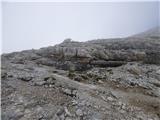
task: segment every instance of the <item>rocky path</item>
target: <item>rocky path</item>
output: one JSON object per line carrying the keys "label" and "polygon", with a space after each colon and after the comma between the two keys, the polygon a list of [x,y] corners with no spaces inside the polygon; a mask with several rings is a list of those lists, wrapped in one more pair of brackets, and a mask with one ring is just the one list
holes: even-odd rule
{"label": "rocky path", "polygon": [[[115,118],[115,114],[117,119],[149,119],[153,119],[158,120],[160,111],[160,97],[152,96],[148,94],[144,94],[145,89],[132,87],[125,88],[121,86],[117,86],[111,81],[104,82],[97,84],[89,84],[85,82],[76,81],[58,73],[50,73],[48,77],[51,78],[55,78],[47,84],[33,84],[38,82],[36,81],[38,80],[26,81],[12,77],[8,77],[4,80],[2,80],[2,89],[7,90],[2,92],[2,104],[3,114],[2,118],[5,120],[10,119],[29,120],[43,119],[50,120],[77,119],[96,119],[100,120],[111,119]],[[20,65],[14,65],[16,69]],[[48,68],[45,70],[48,71]]]}

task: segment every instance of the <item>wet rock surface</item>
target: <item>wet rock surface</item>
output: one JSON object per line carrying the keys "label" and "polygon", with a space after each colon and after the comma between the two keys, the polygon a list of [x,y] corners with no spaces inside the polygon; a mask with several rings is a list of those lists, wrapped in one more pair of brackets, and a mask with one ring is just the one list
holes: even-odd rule
{"label": "wet rock surface", "polygon": [[159,62],[160,40],[159,31],[158,34],[149,34],[134,36],[122,39],[95,40],[86,42],[77,42],[67,39],[62,43],[58,45],[39,49],[40,50],[29,50],[1,55],[2,62],[1,71],[1,81],[2,93],[1,97],[2,115],[2,120],[160,120],[160,66]]}

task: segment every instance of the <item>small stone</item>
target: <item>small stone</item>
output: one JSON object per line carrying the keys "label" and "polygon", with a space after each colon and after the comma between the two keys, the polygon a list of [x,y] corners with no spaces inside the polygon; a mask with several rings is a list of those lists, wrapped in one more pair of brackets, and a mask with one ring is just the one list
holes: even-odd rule
{"label": "small stone", "polygon": [[98,80],[98,83],[103,84],[104,82],[102,80]]}
{"label": "small stone", "polygon": [[20,77],[19,79],[23,80],[21,81],[26,81],[27,82],[32,80],[32,77]]}
{"label": "small stone", "polygon": [[57,116],[61,116],[64,112],[64,109],[59,109],[56,114]]}
{"label": "small stone", "polygon": [[119,107],[120,106],[123,104],[120,100],[118,103]]}
{"label": "small stone", "polygon": [[125,111],[124,110],[120,110],[120,113],[125,113]]}
{"label": "small stone", "polygon": [[29,109],[25,109],[24,113],[27,114],[31,113],[31,112]]}
{"label": "small stone", "polygon": [[43,108],[39,106],[36,108],[36,112],[37,110],[38,112],[43,111]]}
{"label": "small stone", "polygon": [[63,88],[62,90],[64,94],[71,96],[71,97],[75,97],[77,93],[77,90],[69,89],[65,88],[67,89]]}
{"label": "small stone", "polygon": [[76,96],[77,92],[77,90],[73,90],[72,93],[72,95]]}
{"label": "small stone", "polygon": [[77,105],[79,103],[75,100],[73,100],[72,103],[72,105]]}
{"label": "small stone", "polygon": [[62,89],[62,90],[65,94],[70,95],[72,94],[72,91],[69,89]]}
{"label": "small stone", "polygon": [[82,78],[78,76],[74,78],[74,80],[79,82],[82,81]]}
{"label": "small stone", "polygon": [[121,108],[124,109],[126,108],[126,105],[124,103]]}
{"label": "small stone", "polygon": [[49,87],[51,88],[55,86],[50,84]]}
{"label": "small stone", "polygon": [[81,109],[79,109],[76,111],[76,115],[81,116],[83,116],[83,113]]}
{"label": "small stone", "polygon": [[41,86],[45,84],[45,81],[38,81],[37,83],[36,81],[34,85],[37,86]]}
{"label": "small stone", "polygon": [[111,93],[113,97],[117,99],[118,97],[117,93],[113,91]]}
{"label": "small stone", "polygon": [[133,67],[127,70],[132,74],[137,75],[139,75],[143,72],[141,70],[136,67]]}
{"label": "small stone", "polygon": [[64,107],[64,110],[67,116],[72,116],[67,107]]}
{"label": "small stone", "polygon": [[111,97],[106,98],[110,101],[111,101],[115,100]]}
{"label": "small stone", "polygon": [[92,103],[88,102],[86,102],[86,106],[92,106]]}

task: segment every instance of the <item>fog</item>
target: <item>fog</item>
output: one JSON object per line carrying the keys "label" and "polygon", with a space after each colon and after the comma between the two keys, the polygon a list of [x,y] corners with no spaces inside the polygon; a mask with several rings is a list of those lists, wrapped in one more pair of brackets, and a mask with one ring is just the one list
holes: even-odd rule
{"label": "fog", "polygon": [[101,38],[113,38],[126,37],[149,29],[158,26],[159,18],[159,6],[158,2],[122,2],[106,3],[102,2],[100,3],[96,2],[80,3],[50,3],[40,2],[42,3],[34,2],[11,2],[2,2],[2,21],[3,19],[2,28],[2,52],[5,53],[22,50],[35,48],[35,49],[48,46],[52,46],[56,44],[60,43],[66,38],[70,38],[76,41],[84,41]]}

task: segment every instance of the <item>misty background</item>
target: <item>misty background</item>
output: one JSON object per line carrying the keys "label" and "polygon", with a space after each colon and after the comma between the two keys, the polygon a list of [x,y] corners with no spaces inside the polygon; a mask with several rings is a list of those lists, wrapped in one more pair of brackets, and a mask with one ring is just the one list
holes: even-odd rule
{"label": "misty background", "polygon": [[155,2],[100,2],[88,2],[84,3],[80,2],[73,3],[71,2],[66,3],[62,2],[61,3],[37,2],[3,2],[2,5],[2,52],[5,53],[22,50],[35,48],[35,49],[48,46],[52,46],[56,44],[61,43],[64,39],[69,38],[76,41],[85,41],[94,39],[107,38],[113,38],[126,37],[155,27],[159,25],[160,18],[159,1]]}

